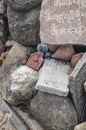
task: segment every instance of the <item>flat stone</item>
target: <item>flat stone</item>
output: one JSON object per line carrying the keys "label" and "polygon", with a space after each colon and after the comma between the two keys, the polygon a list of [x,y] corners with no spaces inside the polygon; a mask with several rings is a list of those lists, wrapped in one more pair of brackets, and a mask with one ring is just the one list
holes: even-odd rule
{"label": "flat stone", "polygon": [[53,60],[55,59],[52,59],[48,60],[50,59],[45,59],[44,64],[41,71],[39,75],[39,77],[38,81],[36,85],[36,89],[41,90],[39,91],[47,92],[49,93],[58,95],[63,96],[67,96],[69,92],[68,86],[69,84],[68,75],[67,73],[70,67],[70,65],[64,62]]}
{"label": "flat stone", "polygon": [[40,33],[41,41],[42,41],[49,44],[57,44],[55,45],[64,44],[81,44],[86,45],[86,14],[86,0],[43,0],[41,9],[40,18]]}
{"label": "flat stone", "polygon": [[79,119],[79,123],[80,122],[86,121],[86,95],[84,90],[83,83],[85,82],[86,78],[86,54],[85,52],[82,58],[81,58],[75,67],[69,78],[70,81],[69,82],[70,93],[71,93],[73,101],[75,105],[78,115]]}
{"label": "flat stone", "polygon": [[24,125],[22,121],[12,110],[2,98],[0,96],[0,130],[28,130],[25,125]]}
{"label": "flat stone", "polygon": [[86,122],[85,122],[83,123],[82,123],[78,125],[73,129],[75,130],[86,130]]}

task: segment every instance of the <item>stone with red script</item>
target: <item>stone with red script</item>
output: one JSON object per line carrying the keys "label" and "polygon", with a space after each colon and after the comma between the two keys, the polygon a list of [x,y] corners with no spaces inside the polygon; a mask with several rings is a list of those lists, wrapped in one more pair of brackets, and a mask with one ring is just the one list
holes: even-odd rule
{"label": "stone with red script", "polygon": [[42,65],[44,61],[43,57],[43,53],[41,53],[37,52],[37,53],[32,54],[28,60],[26,64],[29,68],[30,67],[35,70],[39,70]]}

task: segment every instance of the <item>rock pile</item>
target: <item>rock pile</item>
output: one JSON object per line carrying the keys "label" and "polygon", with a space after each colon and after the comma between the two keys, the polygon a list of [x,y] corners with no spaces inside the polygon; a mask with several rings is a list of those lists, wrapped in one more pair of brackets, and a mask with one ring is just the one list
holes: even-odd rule
{"label": "rock pile", "polygon": [[[0,129],[4,129],[7,130],[11,129],[16,130],[73,130],[80,129],[84,130],[84,127],[86,127],[86,123],[75,126],[79,123],[86,121],[86,62],[86,46],[70,45],[71,44],[61,45],[52,45],[46,44],[41,42],[43,44],[38,44],[40,41],[39,30],[40,25],[39,18],[41,4],[42,0],[0,0],[0,54],[1,56],[0,61],[2,61],[0,72],[0,95],[1,93],[0,100]],[[39,70],[35,70],[29,67],[27,62],[29,57],[29,65],[34,66],[34,68],[39,66],[40,59],[39,54],[44,58],[41,66]],[[37,43],[38,45],[36,50]]]}

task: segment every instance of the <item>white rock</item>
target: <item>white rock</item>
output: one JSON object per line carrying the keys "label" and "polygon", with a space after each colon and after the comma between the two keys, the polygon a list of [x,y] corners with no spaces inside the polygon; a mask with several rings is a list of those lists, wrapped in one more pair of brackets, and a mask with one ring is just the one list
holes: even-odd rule
{"label": "white rock", "polygon": [[39,75],[39,77],[38,81],[36,85],[36,89],[40,90],[41,91],[47,92],[53,94],[55,94],[61,96],[67,96],[69,92],[68,86],[69,84],[68,74],[67,73],[70,67],[70,65],[64,62],[53,60],[55,59],[52,59],[48,60],[50,59],[45,59],[45,61],[41,71]]}
{"label": "white rock", "polygon": [[18,104],[20,102],[27,100],[32,97],[33,93],[35,90],[35,85],[37,81],[38,77],[38,72],[30,68],[25,65],[23,66],[21,66],[14,71],[13,72],[10,77],[9,81],[7,85],[7,93],[6,98],[7,96],[7,101],[11,104]]}

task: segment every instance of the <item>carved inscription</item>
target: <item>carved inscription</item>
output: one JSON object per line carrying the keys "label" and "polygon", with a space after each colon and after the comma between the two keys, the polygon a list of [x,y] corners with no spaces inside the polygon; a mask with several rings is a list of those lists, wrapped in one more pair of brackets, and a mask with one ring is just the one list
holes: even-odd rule
{"label": "carved inscription", "polygon": [[86,12],[86,0],[44,0],[42,6],[40,17],[40,32],[41,40],[46,43],[53,44],[82,44],[86,45]]}

